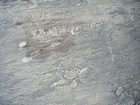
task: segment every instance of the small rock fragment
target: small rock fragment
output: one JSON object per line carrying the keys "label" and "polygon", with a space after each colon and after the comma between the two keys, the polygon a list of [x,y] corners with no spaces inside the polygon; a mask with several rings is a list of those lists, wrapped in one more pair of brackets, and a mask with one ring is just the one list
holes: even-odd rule
{"label": "small rock fragment", "polygon": [[66,82],[67,81],[63,79],[59,81],[52,84],[51,87],[53,87],[57,85],[64,85]]}
{"label": "small rock fragment", "polygon": [[119,87],[116,92],[116,95],[119,96],[122,94],[123,90],[123,88],[121,87]]}
{"label": "small rock fragment", "polygon": [[136,97],[140,94],[139,91],[134,91],[134,97]]}
{"label": "small rock fragment", "polygon": [[76,73],[72,71],[67,71],[64,76],[66,79],[74,79],[76,77]]}
{"label": "small rock fragment", "polygon": [[70,85],[71,88],[73,88],[77,87],[77,83],[76,80],[73,80]]}
{"label": "small rock fragment", "polygon": [[24,47],[27,43],[24,41],[20,43],[19,46],[20,48]]}
{"label": "small rock fragment", "polygon": [[79,26],[76,26],[75,29],[77,32],[79,30]]}

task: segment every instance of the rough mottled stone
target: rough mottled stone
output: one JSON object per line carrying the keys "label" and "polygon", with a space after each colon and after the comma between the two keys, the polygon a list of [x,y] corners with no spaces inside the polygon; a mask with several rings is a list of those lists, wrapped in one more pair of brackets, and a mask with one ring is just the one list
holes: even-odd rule
{"label": "rough mottled stone", "polygon": [[140,97],[140,37],[139,31],[140,25],[140,4],[139,0],[105,0],[101,1],[97,0],[0,0],[0,105],[63,105],[130,105],[139,105]]}

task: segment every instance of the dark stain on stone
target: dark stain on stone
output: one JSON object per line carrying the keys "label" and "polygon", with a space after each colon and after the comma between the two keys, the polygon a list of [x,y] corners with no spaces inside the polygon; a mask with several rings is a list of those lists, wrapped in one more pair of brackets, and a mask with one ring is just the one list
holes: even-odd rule
{"label": "dark stain on stone", "polygon": [[47,20],[30,20],[23,22],[19,22],[15,25],[20,25],[22,24],[24,30],[26,35],[27,35],[27,45],[24,47],[27,49],[26,53],[26,57],[31,57],[36,60],[43,60],[50,56],[52,52],[58,52],[65,53],[69,51],[71,47],[75,46],[76,44],[74,41],[75,28],[84,23],[80,22],[74,22],[69,19],[51,19]]}

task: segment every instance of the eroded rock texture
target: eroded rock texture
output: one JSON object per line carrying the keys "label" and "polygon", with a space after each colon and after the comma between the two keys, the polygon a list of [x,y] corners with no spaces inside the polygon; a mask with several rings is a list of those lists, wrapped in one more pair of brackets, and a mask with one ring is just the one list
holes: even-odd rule
{"label": "eroded rock texture", "polygon": [[140,103],[140,28],[140,0],[105,0],[101,1],[97,0],[1,0],[0,3],[0,105],[139,105]]}

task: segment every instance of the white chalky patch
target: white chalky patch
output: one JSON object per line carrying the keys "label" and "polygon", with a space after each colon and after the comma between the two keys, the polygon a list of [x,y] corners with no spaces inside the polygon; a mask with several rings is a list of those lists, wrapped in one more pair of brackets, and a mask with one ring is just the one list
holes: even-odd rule
{"label": "white chalky patch", "polygon": [[25,46],[27,43],[24,41],[20,43],[19,46],[20,48]]}
{"label": "white chalky patch", "polygon": [[61,44],[62,43],[56,42],[54,43],[52,43],[50,47],[54,48],[55,47]]}
{"label": "white chalky patch", "polygon": [[33,59],[31,58],[24,57],[22,60],[23,63],[26,63],[30,61],[31,60]]}
{"label": "white chalky patch", "polygon": [[71,28],[71,34],[74,35],[75,35],[74,28]]}

